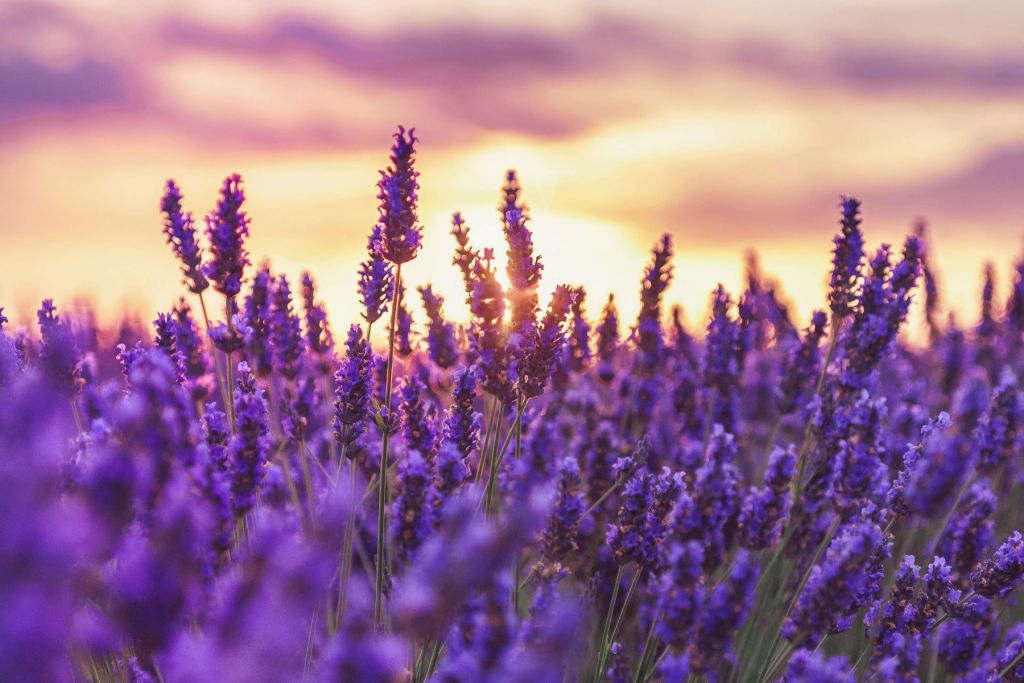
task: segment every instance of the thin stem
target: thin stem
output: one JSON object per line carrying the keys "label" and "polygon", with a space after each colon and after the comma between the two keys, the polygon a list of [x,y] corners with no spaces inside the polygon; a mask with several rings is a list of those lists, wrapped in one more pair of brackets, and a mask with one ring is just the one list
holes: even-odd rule
{"label": "thin stem", "polygon": [[[230,395],[234,388],[232,358],[232,352],[225,352],[226,360],[226,375],[227,393]],[[225,306],[229,336],[230,338],[233,334],[234,330],[232,316],[233,303],[231,297],[225,297]],[[233,401],[227,399],[226,404],[230,427],[232,434],[236,432],[235,411]]]}
{"label": "thin stem", "polygon": [[[377,545],[375,582],[374,619],[375,628],[380,628],[382,624],[383,609],[384,571],[387,559],[385,555],[385,521],[388,492],[387,477],[387,467],[390,431],[389,424],[384,424],[382,440],[382,449],[379,468],[378,485]],[[386,370],[385,402],[384,409],[389,422],[391,419],[391,406],[394,364],[394,350],[396,330],[397,313],[401,288],[401,263],[397,263],[395,273],[389,330],[389,340]]]}

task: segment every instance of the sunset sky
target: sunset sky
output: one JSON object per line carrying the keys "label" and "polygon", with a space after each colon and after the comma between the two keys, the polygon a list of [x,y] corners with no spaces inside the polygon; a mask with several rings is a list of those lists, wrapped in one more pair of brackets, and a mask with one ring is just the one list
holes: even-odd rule
{"label": "sunset sky", "polygon": [[159,196],[165,179],[175,177],[197,219],[212,207],[221,179],[235,170],[246,179],[253,262],[265,257],[292,277],[309,268],[319,280],[336,328],[356,318],[355,272],[376,214],[375,184],[396,123],[417,127],[425,249],[406,273],[411,285],[433,282],[456,319],[464,313],[459,274],[451,265],[450,213],[463,211],[477,245],[501,247],[496,204],[505,168],[519,170],[549,288],[559,282],[584,283],[593,315],[611,290],[620,296],[623,314],[631,315],[648,249],[662,231],[672,233],[678,254],[670,299],[684,304],[691,327],[704,326],[707,296],[717,282],[739,287],[745,249],[754,248],[804,318],[820,303],[840,192],[863,199],[867,242],[900,241],[918,216],[928,218],[946,305],[973,321],[984,259],[994,259],[1005,295],[1011,265],[1024,249],[1024,2],[873,0],[683,3],[643,2],[260,2],[233,3],[88,0],[17,3],[0,0],[0,302],[23,323],[45,295],[64,307],[77,297],[90,298],[108,322],[126,307],[148,319],[183,292],[175,263],[160,233]]}

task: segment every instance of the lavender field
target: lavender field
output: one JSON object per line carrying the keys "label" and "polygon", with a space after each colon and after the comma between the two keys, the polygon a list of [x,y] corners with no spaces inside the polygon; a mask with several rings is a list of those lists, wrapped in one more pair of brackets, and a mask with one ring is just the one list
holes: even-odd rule
{"label": "lavender field", "polygon": [[[399,127],[378,182],[379,209],[362,266],[350,276],[362,319],[328,319],[312,273],[293,282],[247,250],[248,234],[264,228],[248,218],[242,177],[225,178],[215,208],[200,216],[174,181],[154,190],[152,235],[182,267],[182,297],[144,329],[128,324],[114,334],[71,305],[43,300],[35,329],[0,328],[0,679],[7,681],[294,681],[437,682],[688,681],[791,682],[1024,681],[1024,543],[1021,363],[1024,358],[1024,258],[1008,291],[997,291],[989,273],[978,321],[944,319],[926,231],[918,230],[901,245],[876,245],[853,196],[839,199],[835,240],[820,245],[821,272],[831,274],[819,311],[796,320],[778,284],[752,266],[743,292],[708,284],[711,314],[692,330],[665,302],[676,247],[666,234],[636,268],[640,313],[635,320],[620,319],[614,298],[594,301],[582,287],[562,283],[541,300],[542,263],[519,178],[510,170],[497,198],[505,244],[480,244],[458,212],[451,219],[452,266],[461,272],[471,319],[454,323],[428,282],[406,281],[403,270],[422,250],[416,135]],[[925,330],[907,342],[910,312]]]}

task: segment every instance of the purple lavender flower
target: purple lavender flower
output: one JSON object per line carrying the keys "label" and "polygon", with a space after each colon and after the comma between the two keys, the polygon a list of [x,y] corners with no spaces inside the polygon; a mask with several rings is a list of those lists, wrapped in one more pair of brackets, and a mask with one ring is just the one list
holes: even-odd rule
{"label": "purple lavender flower", "polygon": [[874,625],[874,636],[876,645],[873,655],[876,670],[887,670],[898,673],[903,677],[912,676],[918,667],[921,643],[920,619],[914,599],[916,585],[920,577],[920,572],[913,555],[906,555],[896,571],[891,592],[885,601],[876,601],[866,615],[866,622]]}
{"label": "purple lavender flower", "polygon": [[654,371],[660,363],[664,345],[664,337],[661,323],[663,295],[671,281],[673,268],[671,260],[673,254],[670,234],[664,234],[653,249],[651,263],[647,266],[641,285],[641,305],[635,334],[637,347],[640,351],[639,361],[648,373]]}
{"label": "purple lavender flower", "polygon": [[368,343],[363,336],[361,327],[353,324],[350,328],[346,344],[346,356],[340,364],[335,376],[336,386],[335,416],[333,425],[335,438],[345,448],[356,442],[365,430],[365,423],[370,414],[370,402],[373,392],[371,370],[372,352]]}
{"label": "purple lavender flower", "polygon": [[1017,586],[1024,575],[1024,538],[1019,531],[1014,531],[995,552],[991,558],[982,563],[981,567],[971,574],[971,580],[974,590],[980,595],[987,598],[994,598],[1005,597]]}
{"label": "purple lavender flower", "polygon": [[870,584],[871,559],[885,542],[881,532],[872,522],[856,522],[842,528],[829,545],[822,560],[811,569],[810,577],[798,599],[792,614],[783,627],[783,636],[795,644],[816,643],[839,627],[841,620],[854,612],[863,603],[861,597]]}
{"label": "purple lavender flower", "polygon": [[201,254],[191,213],[183,211],[181,190],[173,180],[169,179],[166,183],[160,209],[164,216],[164,224],[163,231],[175,255],[180,262],[185,283],[191,292],[198,294],[202,292],[210,285],[202,271]]}
{"label": "purple lavender flower", "polygon": [[913,469],[908,471],[906,487],[906,499],[911,509],[923,516],[932,517],[944,511],[953,498],[965,474],[965,456],[963,440],[947,435],[952,426],[949,416],[943,413],[922,429],[922,440],[919,448],[920,455],[913,464]]}
{"label": "purple lavender flower", "polygon": [[732,299],[720,284],[712,295],[712,318],[707,329],[704,374],[705,387],[711,392],[712,420],[729,431],[734,430],[736,418],[736,396],[740,381],[747,349],[747,342],[742,317],[735,319],[730,317]]}
{"label": "purple lavender flower", "polygon": [[392,507],[391,524],[391,536],[394,542],[394,557],[399,564],[406,564],[413,556],[433,530],[435,509],[431,469],[426,459],[417,450],[410,450],[398,466],[398,487]]}
{"label": "purple lavender flower", "polygon": [[1009,460],[1017,444],[1019,426],[1022,420],[1022,407],[1015,377],[1008,373],[994,391],[988,412],[975,429],[973,440],[973,449],[979,471],[984,472],[991,472]]}
{"label": "purple lavender flower", "polygon": [[847,436],[840,444],[840,448],[833,461],[832,490],[833,501],[838,511],[845,516],[854,514],[872,504],[880,502],[887,492],[888,484],[888,469],[883,463],[885,451],[882,441],[882,425],[886,415],[883,400],[872,398],[866,391],[857,396],[849,398],[853,405],[847,408]]}
{"label": "purple lavender flower", "polygon": [[458,359],[459,351],[455,335],[455,326],[444,319],[442,309],[444,301],[443,297],[434,294],[430,285],[417,288],[421,296],[428,320],[427,337],[428,350],[431,358],[438,367],[445,369],[452,367]]}
{"label": "purple lavender flower", "polygon": [[950,518],[937,546],[937,552],[948,561],[952,570],[952,578],[955,585],[962,589],[969,587],[971,573],[978,569],[993,541],[994,535],[994,522],[992,516],[996,509],[997,501],[987,481],[982,479],[970,486]]}
{"label": "purple lavender flower", "polygon": [[1024,660],[1020,657],[1024,649],[1024,624],[1017,624],[1006,633],[1003,643],[998,655],[996,669],[1001,672],[1009,667],[1009,671],[1001,680],[1014,681],[1024,681]]}
{"label": "purple lavender flower", "polygon": [[667,645],[677,652],[684,652],[691,640],[691,633],[698,617],[701,613],[705,595],[705,591],[702,581],[703,551],[699,541],[691,541],[683,543],[671,543],[666,563],[669,570],[662,575],[659,585],[658,605],[661,617],[655,628],[656,635]]}
{"label": "purple lavender flower", "polygon": [[173,357],[175,350],[174,348],[175,344],[174,338],[175,328],[177,324],[174,312],[168,313],[158,313],[157,317],[153,322],[154,328],[156,333],[153,342],[154,346],[163,350]]}
{"label": "purple lavender flower", "polygon": [[419,451],[426,459],[431,460],[437,445],[436,408],[425,399],[424,394],[426,388],[416,374],[405,377],[399,391],[401,399],[399,410],[402,416],[403,434],[408,448]]}
{"label": "purple lavender flower", "polygon": [[245,361],[238,363],[237,385],[234,391],[234,405],[236,429],[230,445],[232,509],[237,517],[242,517],[252,509],[260,486],[269,449],[267,408],[262,389],[257,388],[255,376]]}
{"label": "purple lavender flower", "polygon": [[849,660],[842,655],[829,657],[822,653],[804,648],[795,651],[790,657],[786,672],[780,680],[784,683],[854,683],[855,679]]}
{"label": "purple lavender flower", "polygon": [[83,380],[78,350],[73,332],[69,324],[58,315],[51,299],[45,299],[37,313],[37,318],[41,336],[40,363],[45,375],[55,388],[69,396],[76,394],[80,388]]}
{"label": "purple lavender flower", "polygon": [[454,444],[463,459],[468,459],[479,446],[480,426],[479,413],[475,411],[474,406],[479,378],[479,370],[475,366],[458,370],[453,377],[452,402],[445,416],[442,429],[444,440]]}
{"label": "purple lavender flower", "polygon": [[864,251],[863,237],[860,228],[860,203],[857,199],[843,196],[840,201],[841,215],[841,233],[834,238],[833,267],[830,286],[829,301],[833,316],[837,319],[845,318],[851,314],[858,295],[857,289],[860,277]]}
{"label": "purple lavender flower", "polygon": [[202,266],[203,273],[213,284],[217,290],[229,298],[233,298],[240,292],[245,268],[250,262],[243,242],[248,235],[248,226],[249,220],[242,208],[245,198],[244,192],[241,186],[242,180],[238,174],[233,174],[224,179],[216,209],[206,217],[207,233],[212,258]]}
{"label": "purple lavender flower", "polygon": [[470,328],[470,347],[474,360],[481,369],[483,390],[505,401],[509,401],[514,397],[513,380],[509,375],[509,353],[504,325],[505,307],[504,292],[496,277],[492,251],[488,249],[473,263],[472,280],[468,302],[473,321]]}
{"label": "purple lavender flower", "polygon": [[270,323],[274,365],[277,372],[289,380],[294,380],[298,374],[303,353],[303,340],[300,321],[297,315],[293,312],[290,286],[286,276],[280,275],[277,280],[272,295],[272,307]]}
{"label": "purple lavender flower", "polygon": [[398,299],[398,310],[396,318],[395,341],[395,350],[401,357],[409,357],[414,351],[412,344],[412,327],[413,321],[411,313],[405,303],[405,286],[400,284],[400,291]]}
{"label": "purple lavender flower", "polygon": [[561,465],[554,502],[548,517],[548,523],[542,539],[543,546],[542,561],[548,563],[563,562],[578,549],[579,521],[585,507],[583,496],[580,490],[581,479],[579,465],[574,457],[565,457]]}
{"label": "purple lavender flower", "polygon": [[613,379],[615,371],[614,364],[614,357],[619,344],[619,330],[618,315],[614,300],[614,295],[610,294],[608,300],[603,309],[600,323],[596,331],[597,335],[598,376],[603,382],[608,383]]}
{"label": "purple lavender flower", "polygon": [[527,208],[520,202],[519,197],[521,191],[515,170],[508,170],[502,192],[502,202],[498,209],[502,219],[504,233],[508,246],[506,268],[510,285],[508,293],[511,312],[511,328],[518,332],[525,332],[524,325],[528,326],[532,324],[538,305],[537,287],[541,278],[543,266],[540,262],[540,257],[535,257],[531,231],[526,224],[529,219]]}
{"label": "purple lavender flower", "polygon": [[959,608],[954,618],[941,626],[937,648],[939,660],[944,664],[947,673],[954,674],[966,673],[986,647],[991,636],[991,628],[994,618],[990,601],[983,598],[975,597]]}
{"label": "purple lavender flower", "polygon": [[751,488],[743,501],[738,520],[741,546],[750,550],[760,550],[771,547],[779,540],[790,506],[789,488],[796,471],[796,454],[792,445],[787,449],[776,447],[769,459],[764,477],[764,486],[757,489]]}
{"label": "purple lavender flower", "polygon": [[400,126],[395,134],[390,156],[391,165],[381,172],[381,179],[378,184],[380,234],[376,246],[383,258],[394,264],[402,264],[415,258],[421,246],[422,228],[418,226],[417,205],[419,185],[417,179],[419,174],[414,168],[414,146],[417,141],[412,128],[406,133],[405,127]]}
{"label": "purple lavender flower", "polygon": [[458,267],[462,274],[467,295],[472,297],[472,288],[474,280],[473,271],[474,264],[480,256],[478,251],[469,246],[469,227],[459,212],[455,212],[452,216],[452,226],[451,233],[456,241],[456,249],[452,264]]}
{"label": "purple lavender flower", "polygon": [[801,407],[814,390],[813,383],[820,371],[820,344],[825,332],[827,317],[824,311],[815,311],[799,345],[795,346],[787,356],[781,372],[780,397],[779,412],[784,415],[792,413]]}
{"label": "purple lavender flower", "polygon": [[948,613],[953,613],[955,603],[959,601],[961,592],[953,587],[952,572],[944,558],[936,556],[929,565],[922,580],[922,589],[919,594],[915,608],[916,614],[917,628],[923,633],[928,631],[935,622],[940,609]]}
{"label": "purple lavender flower", "polygon": [[212,389],[210,382],[210,363],[203,345],[201,332],[192,317],[190,309],[182,300],[175,311],[176,320],[173,330],[174,347],[181,374],[193,400],[201,401],[209,395]]}
{"label": "purple lavender flower", "polygon": [[305,332],[306,348],[317,356],[325,372],[329,369],[328,356],[333,353],[333,338],[328,323],[327,314],[322,304],[316,301],[315,283],[309,272],[303,272],[301,281],[302,285],[302,294],[305,325]]}
{"label": "purple lavender flower", "polygon": [[565,340],[565,321],[574,295],[571,289],[560,284],[554,292],[547,312],[535,330],[531,330],[529,339],[519,341],[522,345],[517,354],[515,372],[518,377],[517,389],[523,398],[533,398],[541,395],[554,370]]}
{"label": "purple lavender flower", "polygon": [[245,299],[243,312],[244,324],[251,332],[247,341],[248,356],[251,367],[258,377],[267,377],[273,371],[273,348],[271,342],[271,292],[273,281],[269,264],[264,262],[260,267],[252,281],[250,291]]}
{"label": "purple lavender flower", "polygon": [[570,300],[571,320],[567,346],[567,366],[572,372],[581,373],[587,369],[592,356],[589,339],[591,327],[587,320],[584,305],[586,293],[582,287],[578,287],[573,290],[573,295]]}
{"label": "purple lavender flower", "polygon": [[659,547],[668,530],[668,518],[684,486],[682,476],[665,468],[660,473],[654,473],[646,468],[641,468],[626,482],[622,495],[622,503],[618,512],[617,524],[608,526],[606,539],[619,565],[634,561],[641,567],[657,567],[659,560]]}
{"label": "purple lavender flower", "polygon": [[393,295],[393,266],[382,257],[378,246],[382,239],[382,227],[378,225],[372,229],[368,242],[368,258],[361,263],[359,271],[358,293],[363,307],[362,317],[371,325],[383,315],[387,310]]}
{"label": "purple lavender flower", "polygon": [[472,471],[464,458],[453,442],[445,440],[440,443],[435,459],[434,484],[438,495],[435,500],[438,505],[442,504],[451,496],[461,489],[463,485],[471,478]]}
{"label": "purple lavender flower", "polygon": [[701,611],[690,653],[690,664],[694,671],[705,672],[719,670],[723,663],[732,661],[732,637],[743,624],[752,605],[755,589],[760,573],[760,566],[756,555],[740,550],[727,577],[708,595]]}

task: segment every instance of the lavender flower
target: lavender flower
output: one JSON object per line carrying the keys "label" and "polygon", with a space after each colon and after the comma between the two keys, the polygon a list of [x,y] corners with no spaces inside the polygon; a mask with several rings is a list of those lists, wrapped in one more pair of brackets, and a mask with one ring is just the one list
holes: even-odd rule
{"label": "lavender flower", "polygon": [[424,399],[425,387],[420,379],[413,374],[405,378],[400,389],[401,403],[399,407],[403,422],[403,432],[406,443],[409,448],[419,451],[428,460],[432,457],[437,445],[436,410],[433,405],[428,405]]}
{"label": "lavender flower", "polygon": [[327,314],[322,304],[316,301],[315,283],[311,275],[307,272],[302,273],[302,294],[305,323],[305,334],[306,348],[318,357],[326,372],[329,367],[327,356],[333,353],[333,338],[327,320]]}
{"label": "lavender flower", "polygon": [[857,199],[843,196],[840,201],[841,215],[841,233],[834,238],[833,267],[830,286],[829,301],[833,316],[837,319],[845,318],[853,312],[853,307],[858,295],[857,288],[860,277],[864,250],[863,237],[860,228],[860,203]]}
{"label": "lavender flower", "polygon": [[273,344],[273,359],[276,370],[287,379],[294,380],[300,369],[299,364],[303,354],[304,347],[300,321],[293,311],[290,286],[286,276],[282,275],[277,280],[272,294],[271,329],[271,337]]}
{"label": "lavender flower", "polygon": [[782,683],[854,683],[855,679],[854,675],[850,668],[850,660],[843,656],[828,657],[822,653],[803,648],[794,652],[789,660],[786,672],[781,679]]}
{"label": "lavender flower", "polygon": [[395,559],[400,564],[406,564],[420,547],[434,528],[434,492],[430,467],[428,463],[418,451],[413,450],[408,453],[398,466],[398,487],[392,507],[391,524],[391,534],[394,544]]}
{"label": "lavender flower", "polygon": [[427,335],[428,350],[431,358],[438,367],[445,369],[452,367],[458,359],[458,347],[456,342],[454,325],[444,319],[442,309],[444,301],[443,297],[434,294],[430,285],[417,288],[421,296],[428,320]]}
{"label": "lavender flower", "polygon": [[207,397],[212,390],[209,380],[210,364],[204,348],[201,333],[191,316],[191,310],[182,300],[175,311],[176,320],[173,330],[174,348],[182,376],[193,400],[201,401]]}
{"label": "lavender flower", "polygon": [[356,442],[365,430],[365,423],[370,414],[370,402],[373,390],[371,372],[372,352],[358,325],[354,325],[350,328],[346,344],[346,357],[341,363],[335,376],[336,392],[334,423],[334,435],[341,447],[347,447]]}
{"label": "lavender flower", "polygon": [[412,341],[411,337],[413,320],[411,313],[405,304],[405,286],[400,284],[400,291],[398,299],[398,310],[396,319],[395,340],[395,350],[401,357],[409,357],[413,352]]}
{"label": "lavender flower", "polygon": [[475,366],[458,370],[453,377],[452,402],[446,414],[442,429],[445,441],[454,444],[463,459],[468,459],[479,446],[480,427],[479,414],[474,409],[479,373]]}
{"label": "lavender flower", "polygon": [[206,217],[207,237],[210,245],[211,259],[202,266],[202,272],[213,284],[217,290],[229,298],[235,297],[241,291],[244,269],[250,262],[243,242],[248,235],[249,220],[242,208],[245,198],[244,192],[241,186],[242,180],[238,174],[232,174],[224,180],[216,209]]}
{"label": "lavender flower", "polygon": [[176,257],[180,262],[185,284],[191,292],[198,294],[207,289],[209,283],[202,271],[201,254],[191,213],[183,211],[181,190],[173,180],[168,179],[165,186],[165,192],[161,200],[160,209],[164,216],[164,224],[163,231]]}
{"label": "lavender flower", "polygon": [[779,410],[781,414],[789,414],[797,410],[813,391],[813,383],[820,371],[820,343],[824,335],[827,318],[823,311],[815,311],[800,343],[788,354],[781,373],[780,398]]}
{"label": "lavender flower", "polygon": [[691,640],[691,633],[698,617],[701,613],[705,595],[705,590],[702,583],[703,549],[698,541],[691,541],[683,543],[671,543],[666,563],[669,570],[661,577],[658,604],[661,617],[655,628],[657,636],[667,645],[678,652],[684,651]]}
{"label": "lavender flower", "polygon": [[862,596],[871,583],[870,568],[872,558],[884,542],[881,531],[872,522],[857,522],[842,528],[829,545],[822,560],[813,567],[805,587],[798,598],[793,613],[783,626],[783,636],[795,644],[816,643],[839,627],[841,619],[853,613],[863,603]]}
{"label": "lavender flower", "polygon": [[971,485],[950,518],[937,546],[937,552],[949,562],[954,583],[963,590],[969,586],[971,574],[979,567],[992,543],[994,535],[994,523],[992,516],[996,509],[997,501],[987,481],[981,480]]}
{"label": "lavender flower", "polygon": [[255,502],[256,492],[260,486],[269,448],[267,414],[267,408],[262,389],[257,389],[255,376],[245,361],[238,363],[237,386],[234,391],[234,405],[236,430],[230,445],[232,509],[237,517],[242,517],[251,510]]}
{"label": "lavender flower", "polygon": [[574,457],[566,457],[562,462],[559,475],[555,497],[542,540],[543,546],[542,560],[547,563],[563,562],[578,549],[578,525],[585,506],[584,500],[580,490],[581,479],[579,465]]}
{"label": "lavender flower", "polygon": [[995,552],[991,558],[982,563],[981,567],[971,574],[971,581],[975,591],[980,595],[987,598],[1005,597],[1017,586],[1024,575],[1024,538],[1019,531],[1014,531]]}
{"label": "lavender flower", "polygon": [[989,600],[976,597],[971,599],[957,611],[956,616],[941,627],[937,648],[939,659],[944,665],[947,673],[954,674],[966,673],[988,644],[994,617]]}
{"label": "lavender flower", "polygon": [[391,165],[381,173],[381,179],[378,184],[380,236],[375,246],[385,260],[399,265],[415,258],[421,246],[422,228],[417,225],[418,173],[414,168],[414,145],[417,141],[412,128],[406,136],[405,128],[399,125],[390,154]]}
{"label": "lavender flower", "polygon": [[382,239],[382,227],[378,225],[372,229],[368,242],[368,259],[361,263],[359,271],[358,293],[363,307],[362,317],[371,325],[383,315],[387,310],[393,295],[393,266],[381,256],[379,245]]}
{"label": "lavender flower", "polygon": [[703,672],[719,670],[724,662],[732,662],[732,640],[735,633],[743,624],[752,605],[755,589],[760,573],[760,567],[755,555],[742,551],[737,556],[729,575],[708,595],[701,612],[690,654],[690,664],[693,670]]}
{"label": "lavender flower", "polygon": [[743,501],[738,520],[741,546],[751,550],[760,550],[771,547],[779,540],[790,506],[789,488],[796,471],[796,453],[791,445],[788,449],[776,447],[769,459],[764,477],[765,486],[758,489],[751,488]]}
{"label": "lavender flower", "polygon": [[543,268],[539,257],[534,257],[533,249],[532,234],[526,224],[529,219],[527,209],[519,200],[520,188],[516,172],[510,169],[506,176],[506,182],[502,190],[503,200],[498,210],[502,217],[504,234],[508,245],[507,258],[507,272],[510,284],[510,288],[508,293],[511,311],[511,327],[514,331],[525,333],[524,325],[528,326],[532,324],[538,306],[537,289]]}
{"label": "lavender flower", "polygon": [[607,302],[602,312],[602,317],[597,330],[597,355],[599,360],[598,369],[599,378],[607,384],[614,376],[614,358],[619,342],[619,330],[618,315],[614,300],[614,295],[610,294]]}
{"label": "lavender flower", "polygon": [[250,331],[247,346],[250,365],[258,377],[265,377],[273,371],[273,348],[271,342],[271,292],[273,281],[269,264],[264,262],[260,267],[252,281],[250,291],[245,299],[243,312],[244,324]]}

